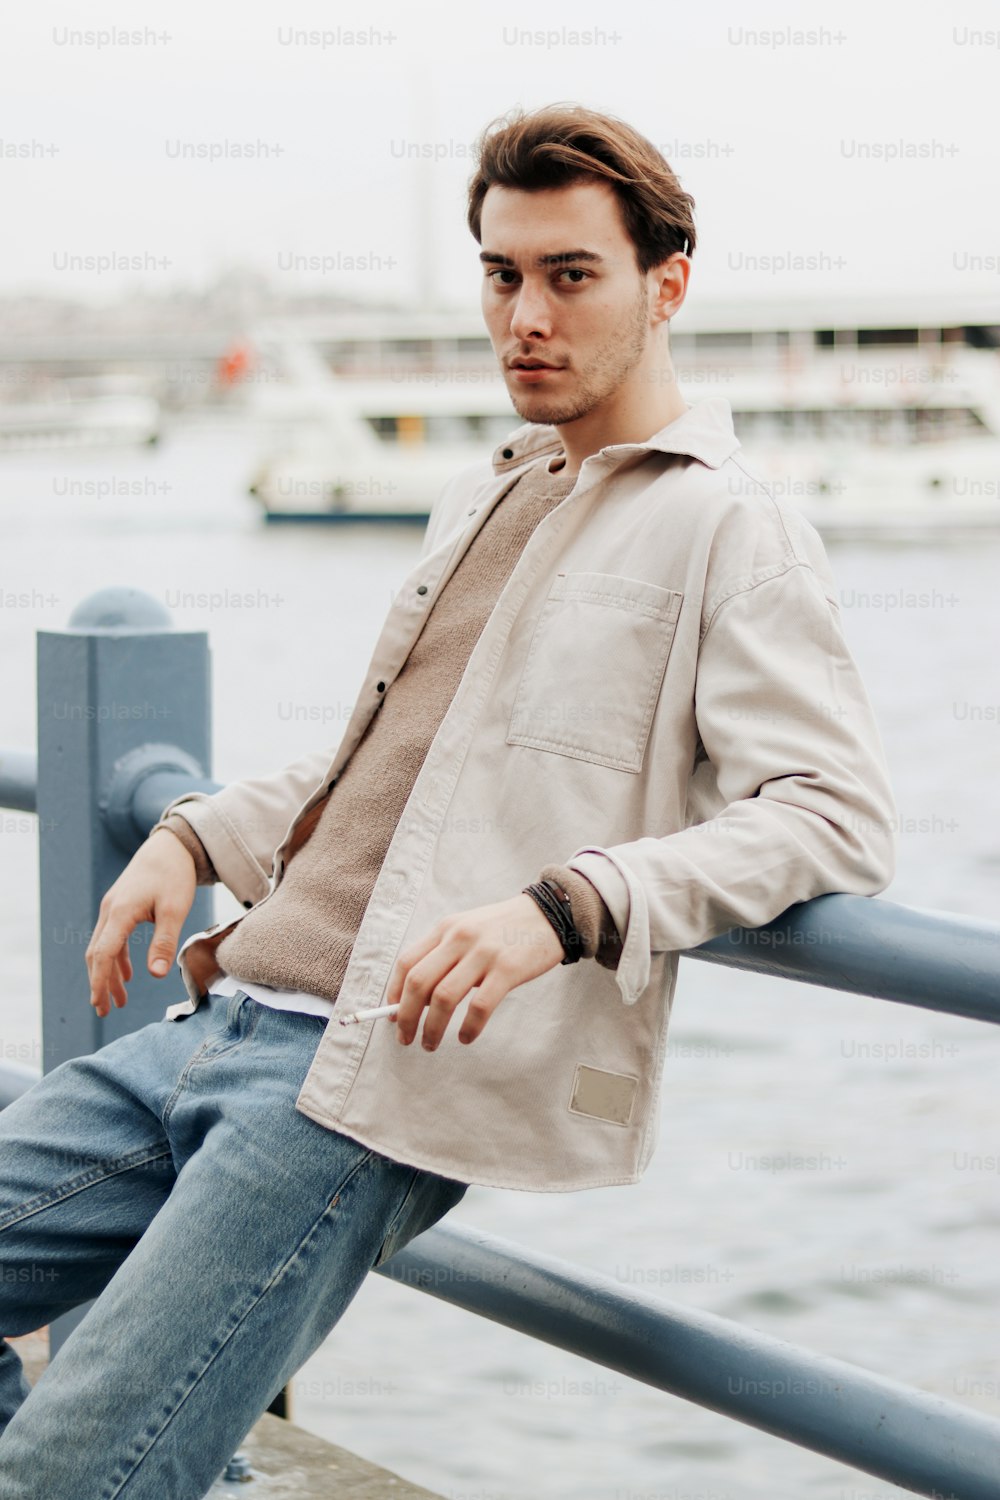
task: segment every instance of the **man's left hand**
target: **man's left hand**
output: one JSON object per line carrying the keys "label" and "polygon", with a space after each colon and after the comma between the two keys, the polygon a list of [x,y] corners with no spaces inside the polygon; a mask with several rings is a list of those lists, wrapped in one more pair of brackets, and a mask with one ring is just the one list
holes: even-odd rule
{"label": "man's left hand", "polygon": [[394,1017],[399,1041],[408,1045],[415,1037],[424,1008],[428,1010],[422,1033],[423,1048],[433,1051],[438,1045],[455,1010],[472,989],[478,989],[467,1008],[457,1040],[471,1043],[481,1032],[495,1009],[511,990],[561,963],[565,955],[559,935],[530,895],[523,892],[508,900],[465,911],[442,920],[423,940],[410,946],[398,956],[383,1003],[401,1003]]}

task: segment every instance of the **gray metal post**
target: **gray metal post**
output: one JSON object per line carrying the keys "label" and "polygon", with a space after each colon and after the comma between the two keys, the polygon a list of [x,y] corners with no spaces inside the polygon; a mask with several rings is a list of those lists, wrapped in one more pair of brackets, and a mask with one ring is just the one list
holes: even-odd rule
{"label": "gray metal post", "polygon": [[[84,954],[98,915],[99,902],[146,834],[134,823],[123,788],[133,791],[143,775],[170,770],[205,777],[210,763],[210,665],[207,633],[174,631],[164,605],[135,589],[115,588],[97,592],[76,608],[65,631],[38,633],[38,812],[40,832],[40,898],[43,1074],[71,1057],[89,1054],[114,1039],[162,1017],[167,1005],[181,998],[176,970],[160,981],[148,974],[145,958],[153,927],[142,923],[131,941],[134,972],[127,1005],[100,1019],[91,1005]],[[92,1304],[88,1303],[56,1319],[49,1329],[52,1357]],[[211,924],[210,892],[199,890],[183,935]]]}

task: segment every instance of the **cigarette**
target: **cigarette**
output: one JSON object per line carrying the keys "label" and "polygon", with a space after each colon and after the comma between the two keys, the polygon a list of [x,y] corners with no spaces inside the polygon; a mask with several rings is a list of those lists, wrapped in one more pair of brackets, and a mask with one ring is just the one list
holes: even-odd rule
{"label": "cigarette", "polygon": [[358,1023],[364,1020],[393,1015],[398,1011],[400,1002],[393,1003],[372,1008],[363,1009],[338,1018],[341,1025],[346,1025]]}

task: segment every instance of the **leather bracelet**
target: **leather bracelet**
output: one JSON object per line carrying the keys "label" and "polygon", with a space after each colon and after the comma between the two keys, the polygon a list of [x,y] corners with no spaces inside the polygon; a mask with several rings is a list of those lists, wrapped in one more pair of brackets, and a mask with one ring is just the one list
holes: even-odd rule
{"label": "leather bracelet", "polygon": [[537,883],[532,887],[525,887],[524,891],[531,896],[547,918],[559,937],[564,950],[564,958],[560,961],[564,964],[578,961],[581,956],[579,935],[573,927],[568,926],[562,908],[554,896]]}
{"label": "leather bracelet", "polygon": [[571,901],[569,895],[563,887],[550,877],[546,877],[539,881],[541,885],[554,895],[560,907],[566,926],[564,945],[568,951],[563,963],[578,962],[583,955],[583,940],[573,921]]}
{"label": "leather bracelet", "polygon": [[553,894],[544,887],[541,882],[537,882],[530,891],[540,908],[546,915],[560,937],[564,947],[568,952],[569,934],[570,929],[565,919],[564,910]]}
{"label": "leather bracelet", "polygon": [[523,893],[529,894],[549,920],[560,939],[564,949],[563,965],[579,961],[582,956],[582,939],[573,922],[570,898],[560,885],[548,878],[523,888]]}
{"label": "leather bracelet", "polygon": [[565,904],[540,880],[533,885],[530,892],[540,907],[546,914],[564,942],[564,946],[569,942],[573,928],[571,917],[568,917]]}

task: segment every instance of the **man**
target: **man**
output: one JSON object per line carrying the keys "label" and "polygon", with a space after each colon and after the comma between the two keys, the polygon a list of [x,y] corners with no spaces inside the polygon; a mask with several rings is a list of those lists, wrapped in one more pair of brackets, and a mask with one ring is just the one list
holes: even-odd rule
{"label": "man", "polygon": [[[52,1268],[54,1284],[3,1286],[5,1333],[24,1332],[101,1290],[98,1302],[27,1401],[9,1351],[0,1362],[0,1499],[79,1494],[198,1497],[269,1401],[330,1330],[370,1269],[448,1211],[471,1183],[545,1192],[636,1182],[655,1148],[660,1078],[679,953],[735,926],[755,927],[824,892],[879,893],[893,876],[895,808],[871,707],[841,631],[833,581],[819,537],[799,514],[774,500],[742,458],[724,399],[685,403],[674,380],[667,329],[685,299],[695,239],[691,200],[654,147],[623,122],[579,108],[555,107],[488,126],[469,188],[469,226],[482,251],[484,320],[522,423],[488,460],[454,477],[433,509],[420,558],[396,595],[340,746],[306,755],[280,773],[177,799],[104,899],[87,958],[96,1011],[126,1004],[129,934],[140,920],[156,924],[149,968],[166,973],[197,882],[223,881],[246,910],[187,941],[179,957],[188,996],[156,1023],[54,1070],[1,1117],[0,1245],[9,1260]],[[398,1013],[340,1027],[342,1013],[398,1002]]]}

